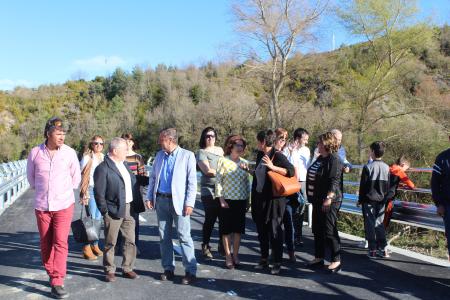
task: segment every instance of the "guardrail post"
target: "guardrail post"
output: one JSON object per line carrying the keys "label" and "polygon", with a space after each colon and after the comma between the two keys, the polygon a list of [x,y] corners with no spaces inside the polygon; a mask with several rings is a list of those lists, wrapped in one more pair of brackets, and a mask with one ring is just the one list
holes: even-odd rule
{"label": "guardrail post", "polygon": [[307,203],[308,217],[308,227],[311,228],[312,228],[312,205],[311,203]]}
{"label": "guardrail post", "polygon": [[[7,181],[7,175],[6,168],[6,164],[2,163],[1,165],[0,163],[0,184],[6,183]],[[6,194],[1,194],[0,197],[0,210],[3,210],[5,206],[6,199]]]}

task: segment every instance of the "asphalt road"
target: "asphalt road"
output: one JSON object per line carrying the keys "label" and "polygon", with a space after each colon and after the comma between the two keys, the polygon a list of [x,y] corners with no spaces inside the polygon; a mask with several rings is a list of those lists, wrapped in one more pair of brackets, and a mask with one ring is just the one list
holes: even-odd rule
{"label": "asphalt road", "polygon": [[[88,261],[81,258],[81,247],[69,236],[69,247],[68,272],[65,285],[71,299],[183,299],[316,299],[450,299],[450,269],[434,265],[396,254],[389,260],[368,260],[365,250],[357,248],[355,242],[342,239],[342,251],[343,271],[338,274],[331,275],[321,270],[315,271],[304,268],[304,262],[312,258],[313,246],[311,232],[305,227],[305,246],[297,250],[297,262],[291,265],[286,260],[279,276],[270,275],[268,271],[256,271],[254,267],[258,260],[258,244],[253,223],[249,214],[247,220],[247,231],[242,243],[241,254],[242,268],[231,271],[224,268],[224,259],[214,252],[216,258],[209,262],[202,260],[200,251],[203,214],[202,205],[198,200],[192,219],[192,233],[197,249],[196,253],[199,263],[198,274],[199,280],[192,286],[181,285],[181,277],[184,273],[181,263],[181,258],[177,256],[176,278],[174,282],[162,282],[158,279],[161,271],[159,248],[159,239],[156,226],[156,217],[154,212],[147,212],[140,215],[148,221],[141,223],[141,256],[137,259],[135,271],[141,276],[137,279],[132,280],[119,277],[115,283],[105,283],[101,260]],[[39,240],[32,203],[33,192],[29,190],[0,216],[0,299],[46,299],[51,297],[48,278],[40,262]],[[213,234],[213,249],[217,249],[217,230]],[[116,257],[116,263],[120,266],[121,257]]]}

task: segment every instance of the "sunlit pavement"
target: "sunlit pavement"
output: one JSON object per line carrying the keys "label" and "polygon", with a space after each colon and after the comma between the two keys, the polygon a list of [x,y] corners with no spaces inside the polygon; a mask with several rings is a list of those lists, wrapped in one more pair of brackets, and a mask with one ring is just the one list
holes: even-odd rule
{"label": "sunlit pavement", "polygon": [[[198,281],[191,286],[181,285],[181,278],[184,274],[181,262],[181,257],[177,255],[176,279],[172,282],[160,282],[159,275],[162,270],[160,265],[159,244],[155,213],[149,211],[140,215],[147,221],[141,223],[140,257],[137,258],[135,271],[141,276],[137,279],[132,280],[121,277],[121,269],[117,269],[117,282],[105,283],[101,259],[92,262],[81,258],[81,246],[69,236],[69,246],[68,273],[65,285],[71,299],[213,299],[221,298],[230,299],[323,299],[328,298],[353,299],[450,299],[450,269],[434,265],[396,254],[388,260],[368,260],[365,250],[358,248],[355,241],[342,240],[343,250],[342,257],[343,271],[338,274],[329,274],[323,270],[310,270],[304,267],[304,262],[312,258],[313,250],[313,243],[310,230],[305,226],[305,245],[297,250],[297,262],[293,264],[285,260],[282,271],[278,276],[270,275],[268,270],[258,271],[253,268],[258,261],[258,244],[253,223],[248,213],[247,224],[247,232],[242,243],[240,258],[243,266],[239,269],[231,270],[224,268],[224,259],[214,251],[215,259],[211,261],[203,261],[200,250],[203,213],[201,202],[197,201],[197,207],[192,218],[192,235],[196,244],[198,263]],[[51,298],[48,278],[40,262],[39,240],[32,204],[33,191],[28,191],[0,216],[0,299],[42,299]],[[217,251],[217,230],[213,234],[212,248]],[[80,207],[77,203],[74,218],[78,217]],[[116,264],[120,267],[121,257],[116,257]]]}

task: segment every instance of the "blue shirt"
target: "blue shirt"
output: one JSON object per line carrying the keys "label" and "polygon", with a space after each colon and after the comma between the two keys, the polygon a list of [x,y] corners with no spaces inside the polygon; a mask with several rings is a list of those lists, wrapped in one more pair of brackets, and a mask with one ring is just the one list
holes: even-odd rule
{"label": "blue shirt", "polygon": [[344,147],[342,146],[340,146],[337,153],[339,158],[341,162],[344,166],[345,167],[349,167],[350,169],[352,168],[352,164],[347,160],[346,155],[346,151]]}
{"label": "blue shirt", "polygon": [[179,149],[178,145],[177,148],[169,154],[165,153],[163,160],[162,166],[159,183],[158,190],[156,190],[160,193],[162,193],[171,194],[172,192],[171,185],[176,157],[178,153]]}

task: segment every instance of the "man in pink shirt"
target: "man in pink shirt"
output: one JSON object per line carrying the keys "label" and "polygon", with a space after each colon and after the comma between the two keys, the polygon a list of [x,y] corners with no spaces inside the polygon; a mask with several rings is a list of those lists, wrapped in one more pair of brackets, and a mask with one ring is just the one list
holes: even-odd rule
{"label": "man in pink shirt", "polygon": [[47,121],[44,132],[45,142],[33,148],[28,156],[27,175],[31,188],[35,190],[35,197],[34,206],[40,238],[41,255],[44,266],[50,278],[51,292],[53,296],[60,299],[69,297],[64,288],[68,251],[68,237],[73,214],[75,197],[73,190],[78,188],[81,176],[79,164],[75,150],[64,144],[65,132],[61,119],[54,117]]}

